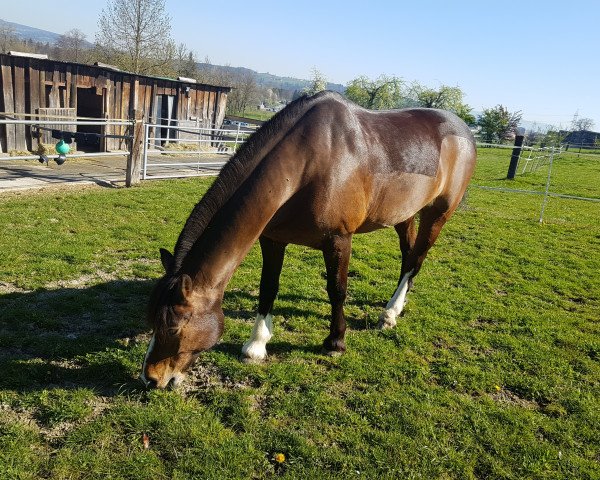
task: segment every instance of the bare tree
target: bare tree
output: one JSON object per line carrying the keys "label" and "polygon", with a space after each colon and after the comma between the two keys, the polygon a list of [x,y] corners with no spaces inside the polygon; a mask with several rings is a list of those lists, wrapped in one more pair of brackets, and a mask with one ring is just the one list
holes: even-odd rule
{"label": "bare tree", "polygon": [[177,47],[175,55],[173,70],[176,75],[196,79],[198,76],[198,67],[196,58],[193,52],[187,49],[187,47],[184,43],[180,43]]}
{"label": "bare tree", "polygon": [[228,98],[228,109],[230,112],[243,114],[247,107],[256,96],[257,88],[255,76],[249,72],[245,72],[233,79],[233,89]]}
{"label": "bare tree", "polygon": [[574,131],[587,131],[591,130],[594,126],[594,122],[591,118],[587,118],[583,117],[584,118],[574,118],[571,125],[571,129]]}
{"label": "bare tree", "polygon": [[86,36],[81,30],[75,28],[66,32],[60,36],[57,42],[58,52],[60,60],[84,63],[86,60],[88,48],[87,49],[85,40]]}
{"label": "bare tree", "polygon": [[6,23],[0,23],[0,53],[8,52],[10,50],[14,48],[14,45],[19,41],[15,35],[15,31],[13,27]]}
{"label": "bare tree", "polygon": [[170,18],[165,11],[165,0],[108,0],[106,8],[102,11],[98,23],[99,31],[96,36],[96,42],[99,47],[97,54],[104,54],[108,61],[123,69],[134,73],[145,74],[165,74],[170,73],[172,62],[175,55],[175,46],[170,34],[171,29]]}
{"label": "bare tree", "polygon": [[212,64],[211,59],[206,55],[203,64],[199,69],[196,78],[200,83],[216,85],[231,86],[233,85],[233,77],[226,68],[221,68]]}

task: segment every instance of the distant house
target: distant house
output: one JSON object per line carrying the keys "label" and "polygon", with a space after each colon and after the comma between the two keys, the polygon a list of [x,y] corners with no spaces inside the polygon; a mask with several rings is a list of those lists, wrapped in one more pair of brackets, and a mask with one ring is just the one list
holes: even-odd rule
{"label": "distant house", "polygon": [[[10,55],[0,53],[0,118],[35,119],[48,119],[86,117],[106,119],[127,119],[135,108],[142,111],[146,122],[168,126],[177,125],[185,126],[220,127],[224,120],[227,98],[230,87],[201,84],[192,79],[184,78],[174,79],[137,75],[104,64],[88,65],[44,59],[14,52]],[[64,126],[60,128],[92,135],[79,135],[80,140],[75,147],[79,150],[98,151],[112,151],[126,148],[123,138],[108,138],[100,135],[124,135],[125,126]],[[51,142],[50,132],[44,132],[44,138],[38,136],[36,129],[26,125],[0,125],[0,152],[9,152],[13,150],[35,150],[38,141]],[[173,138],[178,134],[169,129],[158,127],[152,136]]]}
{"label": "distant house", "polygon": [[600,133],[586,130],[580,130],[582,131],[564,132],[560,132],[565,134],[565,136],[561,143],[566,146],[566,148],[572,147],[591,148],[598,148],[598,142],[600,142]]}

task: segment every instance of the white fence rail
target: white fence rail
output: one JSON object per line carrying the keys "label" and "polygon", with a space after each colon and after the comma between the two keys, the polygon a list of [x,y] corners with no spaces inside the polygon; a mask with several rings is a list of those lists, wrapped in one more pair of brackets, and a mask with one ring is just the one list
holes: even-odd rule
{"label": "white fence rail", "polygon": [[246,131],[238,125],[236,129],[195,127],[147,123],[144,126],[142,179],[178,178],[192,176],[209,176],[217,174],[228,159],[218,160],[221,156],[230,157],[241,144],[245,142],[251,132]]}
{"label": "white fence rail", "polygon": [[[134,122],[130,120],[110,120],[99,119],[95,120],[87,117],[84,119],[79,118],[67,119],[60,117],[62,119],[52,120],[47,120],[25,119],[21,120],[12,118],[0,118],[0,125],[23,125],[42,130],[57,130],[57,127],[65,127],[69,126],[77,128],[79,126],[119,126],[132,127]],[[118,152],[86,152],[70,153],[68,158],[78,158],[123,155],[129,155],[128,151],[119,150]],[[0,153],[0,162],[5,161],[26,160],[39,159],[41,155],[33,153],[25,155],[11,155],[8,153]],[[122,135],[96,134],[100,137],[125,137]],[[58,158],[58,154],[46,154],[47,159],[54,159]],[[81,132],[64,131],[64,133],[74,135]],[[95,135],[93,134],[87,133],[87,135]]]}

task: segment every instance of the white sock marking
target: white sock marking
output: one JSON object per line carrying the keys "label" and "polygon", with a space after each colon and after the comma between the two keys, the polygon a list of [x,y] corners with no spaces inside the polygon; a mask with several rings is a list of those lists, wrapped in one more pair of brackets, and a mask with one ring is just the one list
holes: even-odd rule
{"label": "white sock marking", "polygon": [[265,317],[258,313],[256,319],[250,339],[242,346],[242,354],[246,359],[261,361],[265,359],[267,355],[266,346],[267,342],[271,339],[273,330],[272,321],[272,315],[268,313]]}
{"label": "white sock marking", "polygon": [[404,275],[400,282],[400,283],[394,294],[386,306],[385,310],[380,316],[379,328],[390,328],[396,326],[396,318],[403,310],[405,303],[406,295],[408,291],[409,281],[411,277],[412,270]]}
{"label": "white sock marking", "polygon": [[146,386],[147,386],[149,382],[148,381],[145,376],[145,373],[147,361],[154,347],[155,341],[155,336],[154,333],[151,339],[145,356],[142,369],[142,374],[141,372],[140,378]]}

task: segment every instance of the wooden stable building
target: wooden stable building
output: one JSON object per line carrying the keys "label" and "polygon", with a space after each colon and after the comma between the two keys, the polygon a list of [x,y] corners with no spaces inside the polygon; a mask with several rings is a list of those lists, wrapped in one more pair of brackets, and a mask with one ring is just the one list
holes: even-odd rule
{"label": "wooden stable building", "polygon": [[[51,60],[12,53],[0,55],[0,118],[26,120],[62,120],[80,117],[114,120],[131,118],[133,110],[142,110],[144,121],[156,124],[217,128],[222,125],[225,114],[227,98],[230,87],[199,84],[190,79],[171,79],[131,74],[107,65],[88,65]],[[102,135],[125,135],[127,127],[110,125],[95,126],[73,125],[56,127],[69,132],[79,133],[76,148],[85,151],[106,151],[125,150],[127,146],[123,138],[102,137]],[[28,125],[10,125],[0,125],[0,152],[35,150],[39,142],[48,143],[54,141],[49,130],[40,131]],[[176,138],[177,132],[158,128],[150,135]]]}

